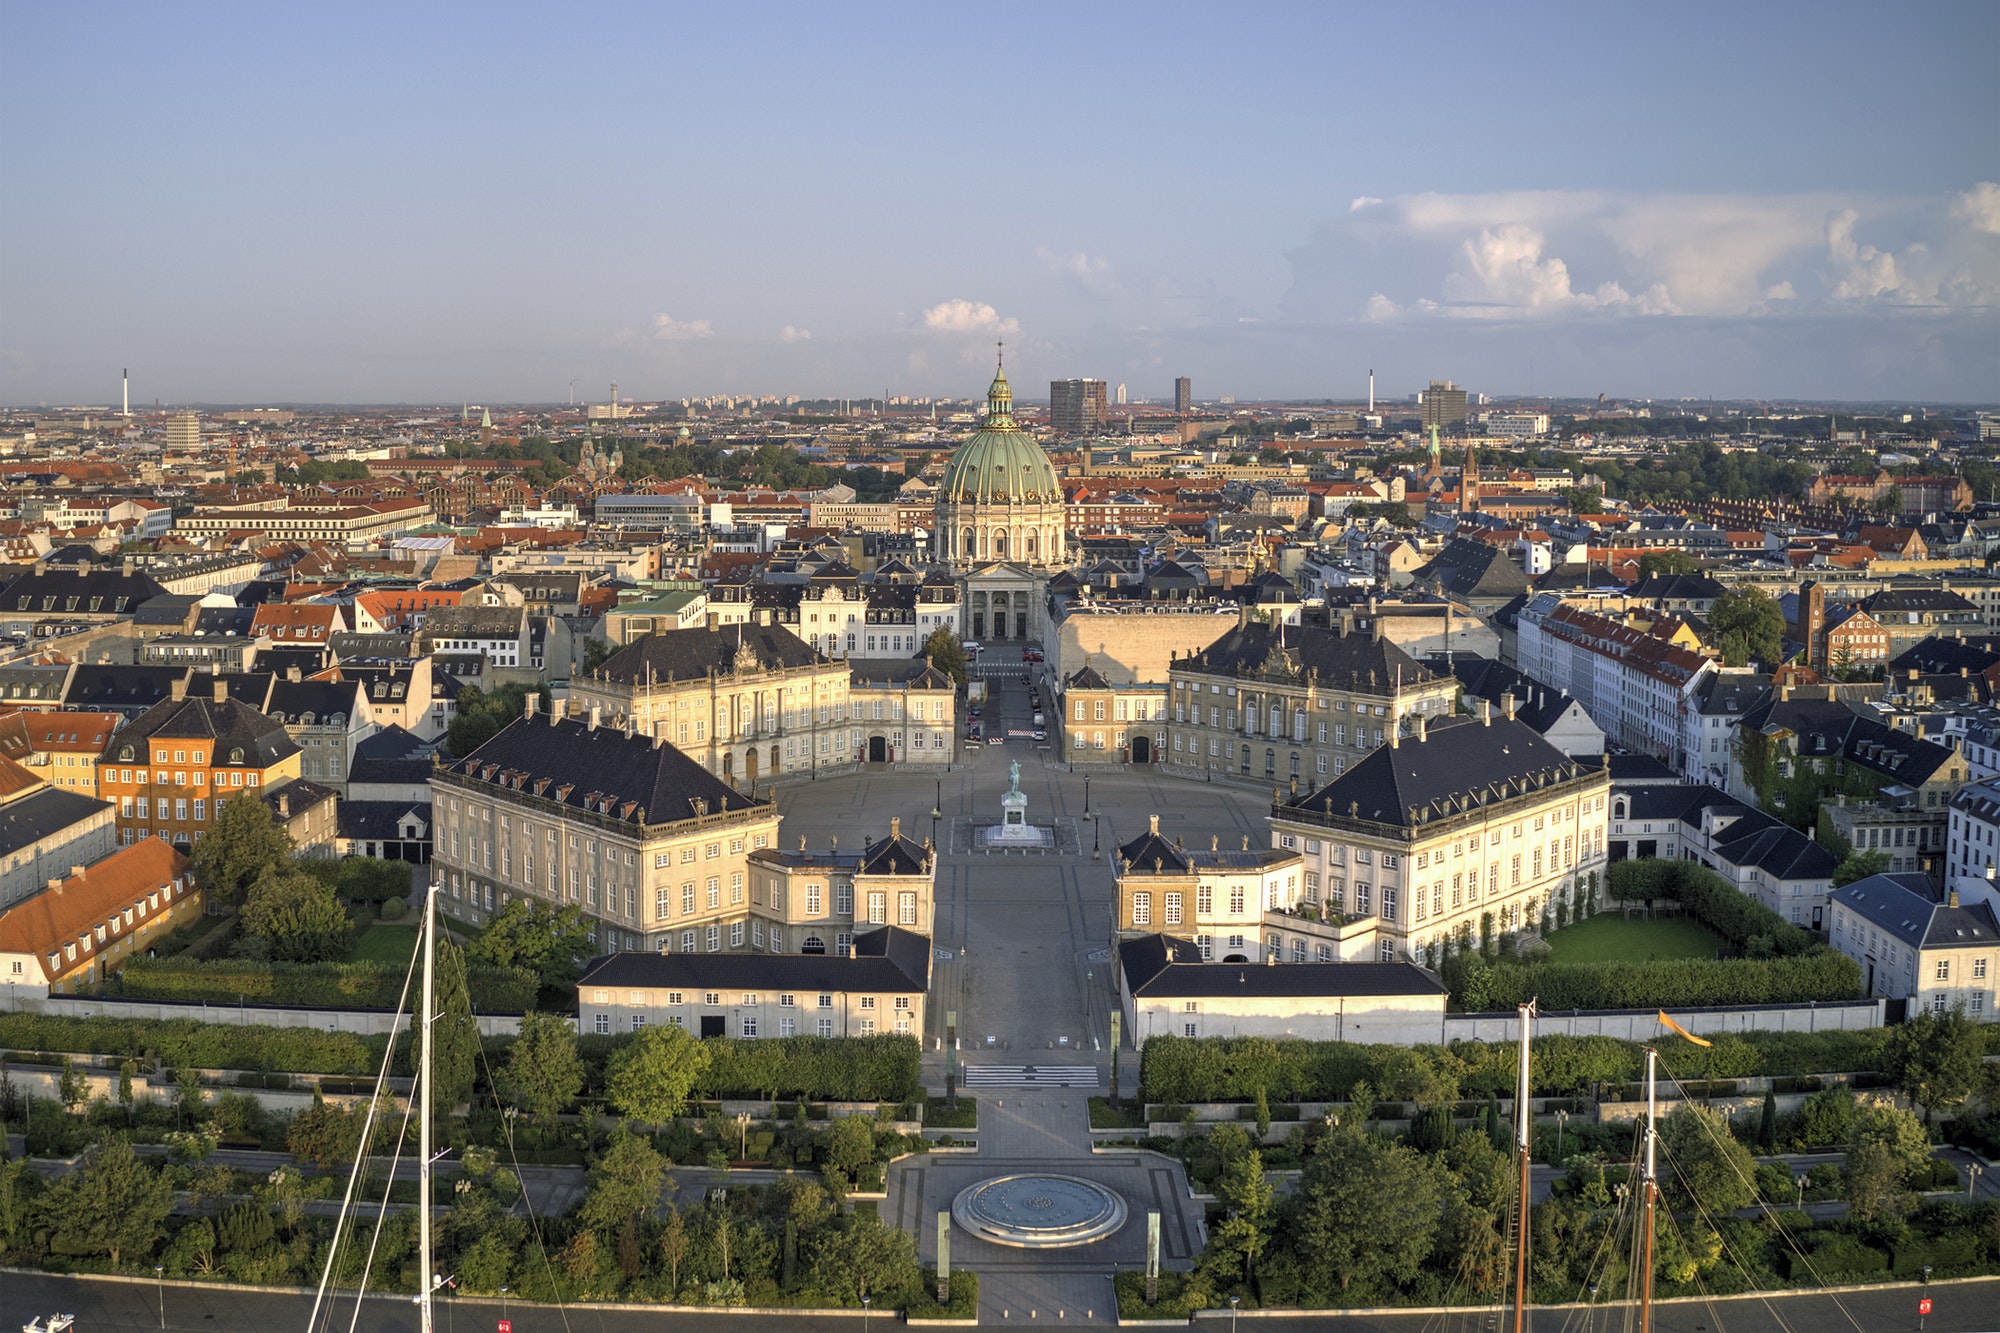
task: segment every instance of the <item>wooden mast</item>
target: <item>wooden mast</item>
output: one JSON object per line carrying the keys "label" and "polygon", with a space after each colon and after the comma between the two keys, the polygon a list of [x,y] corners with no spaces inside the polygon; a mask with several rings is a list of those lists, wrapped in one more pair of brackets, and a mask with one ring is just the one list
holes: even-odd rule
{"label": "wooden mast", "polygon": [[1531,1021],[1535,1013],[1535,1004],[1533,1000],[1519,1006],[1519,1062],[1516,1097],[1518,1164],[1518,1204],[1514,1314],[1514,1333],[1526,1333],[1526,1313],[1529,1283],[1529,1212],[1532,1114],[1530,1096],[1530,1041]]}
{"label": "wooden mast", "polygon": [[1646,1051],[1647,1114],[1645,1148],[1644,1203],[1644,1266],[1642,1276],[1640,1316],[1640,1333],[1651,1333],[1653,1278],[1653,1256],[1656,1202],[1658,1191],[1656,1172],[1656,1076],[1657,1050],[1649,1046]]}

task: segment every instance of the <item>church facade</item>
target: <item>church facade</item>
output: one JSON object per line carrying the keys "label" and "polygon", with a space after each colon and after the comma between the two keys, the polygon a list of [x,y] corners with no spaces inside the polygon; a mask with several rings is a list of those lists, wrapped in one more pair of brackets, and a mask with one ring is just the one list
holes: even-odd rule
{"label": "church facade", "polygon": [[985,425],[954,452],[936,489],[933,554],[961,582],[965,602],[960,624],[973,640],[1044,640],[1048,627],[1047,578],[1066,564],[1065,507],[1055,468],[1041,448],[1013,419],[1011,388],[1001,368],[989,388]]}

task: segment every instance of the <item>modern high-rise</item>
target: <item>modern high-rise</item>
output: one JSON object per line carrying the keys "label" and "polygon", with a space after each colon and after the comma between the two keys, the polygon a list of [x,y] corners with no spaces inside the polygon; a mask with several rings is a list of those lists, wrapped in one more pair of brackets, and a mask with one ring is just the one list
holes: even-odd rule
{"label": "modern high-rise", "polygon": [[1423,414],[1423,426],[1427,430],[1433,427],[1444,429],[1466,420],[1468,413],[1468,394],[1452,382],[1432,380],[1426,391],[1420,395]]}
{"label": "modern high-rise", "polygon": [[1050,426],[1057,436],[1073,437],[1096,433],[1102,429],[1108,417],[1107,386],[1105,380],[1087,379],[1052,380],[1050,387]]}
{"label": "modern high-rise", "polygon": [[1117,387],[1115,395],[1115,400],[1116,404],[1122,407],[1127,405],[1128,399],[1128,394],[1127,385],[1121,382]]}
{"label": "modern high-rise", "polygon": [[1175,380],[1174,399],[1175,411],[1179,414],[1186,414],[1190,412],[1193,404],[1191,378],[1183,375]]}
{"label": "modern high-rise", "polygon": [[172,414],[166,421],[166,447],[171,450],[197,450],[201,444],[201,426],[198,414],[192,411],[183,411]]}

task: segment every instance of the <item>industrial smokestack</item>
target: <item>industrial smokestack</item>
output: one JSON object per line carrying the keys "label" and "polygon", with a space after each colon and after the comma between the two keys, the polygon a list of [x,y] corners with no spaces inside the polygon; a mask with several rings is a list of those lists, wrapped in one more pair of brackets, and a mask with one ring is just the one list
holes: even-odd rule
{"label": "industrial smokestack", "polygon": [[122,416],[130,418],[129,399],[129,368],[121,368],[122,387]]}
{"label": "industrial smokestack", "polygon": [[1371,367],[1368,372],[1369,378],[1369,403],[1368,410],[1371,415],[1375,412],[1375,373]]}

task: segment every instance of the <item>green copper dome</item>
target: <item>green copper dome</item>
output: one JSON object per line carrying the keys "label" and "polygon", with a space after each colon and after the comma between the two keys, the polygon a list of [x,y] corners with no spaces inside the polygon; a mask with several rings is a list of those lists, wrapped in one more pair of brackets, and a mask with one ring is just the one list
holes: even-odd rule
{"label": "green copper dome", "polygon": [[983,427],[956,450],[946,467],[939,489],[941,498],[951,501],[1005,503],[1056,502],[1061,498],[1056,472],[1041,447],[1015,424],[1011,414],[1012,394],[1003,370],[999,371],[988,391],[988,417]]}

